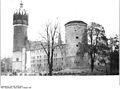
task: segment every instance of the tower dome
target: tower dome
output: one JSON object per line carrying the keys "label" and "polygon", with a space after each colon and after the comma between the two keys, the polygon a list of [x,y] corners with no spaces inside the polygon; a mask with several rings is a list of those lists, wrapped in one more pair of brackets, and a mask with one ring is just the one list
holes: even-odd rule
{"label": "tower dome", "polygon": [[25,9],[23,7],[23,3],[21,1],[20,6],[20,8],[14,12],[13,17],[13,25],[21,24],[26,25],[28,25],[28,14],[27,14]]}

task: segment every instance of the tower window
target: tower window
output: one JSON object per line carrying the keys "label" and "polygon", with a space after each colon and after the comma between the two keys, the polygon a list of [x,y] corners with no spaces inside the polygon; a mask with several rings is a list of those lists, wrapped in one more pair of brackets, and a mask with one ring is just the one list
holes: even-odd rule
{"label": "tower window", "polygon": [[40,57],[41,59],[41,56]]}
{"label": "tower window", "polygon": [[53,55],[55,56],[53,57],[57,57],[57,53]]}
{"label": "tower window", "polygon": [[75,46],[78,47],[78,45]]}
{"label": "tower window", "polygon": [[77,39],[80,37],[76,36],[76,40]]}
{"label": "tower window", "polygon": [[45,58],[48,56],[44,55],[44,59]]}
{"label": "tower window", "polygon": [[19,61],[19,58],[16,58],[16,61]]}

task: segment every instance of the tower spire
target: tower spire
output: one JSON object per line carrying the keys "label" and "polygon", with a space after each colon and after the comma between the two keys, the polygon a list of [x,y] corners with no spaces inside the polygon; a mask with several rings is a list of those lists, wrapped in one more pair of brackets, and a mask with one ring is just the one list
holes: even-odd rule
{"label": "tower spire", "polygon": [[20,5],[20,6],[16,13],[14,13],[13,18],[13,25],[20,24],[28,25],[28,14],[27,14],[25,9],[23,7],[23,0],[19,0],[21,1],[19,5]]}
{"label": "tower spire", "polygon": [[61,45],[62,43],[61,34],[60,27],[59,25],[59,29],[58,40],[58,44]]}
{"label": "tower spire", "polygon": [[21,0],[20,4],[20,8],[23,8],[23,4],[22,0]]}

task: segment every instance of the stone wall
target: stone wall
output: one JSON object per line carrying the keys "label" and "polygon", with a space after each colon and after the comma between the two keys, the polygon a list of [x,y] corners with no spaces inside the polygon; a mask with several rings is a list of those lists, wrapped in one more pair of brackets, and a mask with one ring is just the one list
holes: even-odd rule
{"label": "stone wall", "polygon": [[13,48],[13,52],[17,51],[21,51],[23,50],[21,49],[25,47],[25,43],[27,39],[27,26],[21,25],[16,25],[18,26],[14,26],[14,37]]}

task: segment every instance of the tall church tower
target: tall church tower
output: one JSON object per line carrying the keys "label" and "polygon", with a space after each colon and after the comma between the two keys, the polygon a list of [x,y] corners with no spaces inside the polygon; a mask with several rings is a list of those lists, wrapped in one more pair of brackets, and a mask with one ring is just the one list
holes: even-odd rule
{"label": "tall church tower", "polygon": [[62,44],[61,33],[59,29],[58,40],[58,45],[61,45]]}
{"label": "tall church tower", "polygon": [[16,11],[13,16],[13,23],[14,29],[13,44],[13,71],[23,71],[25,70],[26,62],[26,47],[27,43],[26,45],[27,39],[27,34],[28,20],[28,14],[27,14],[25,9],[23,9],[23,5],[22,1],[21,1],[19,10]]}

